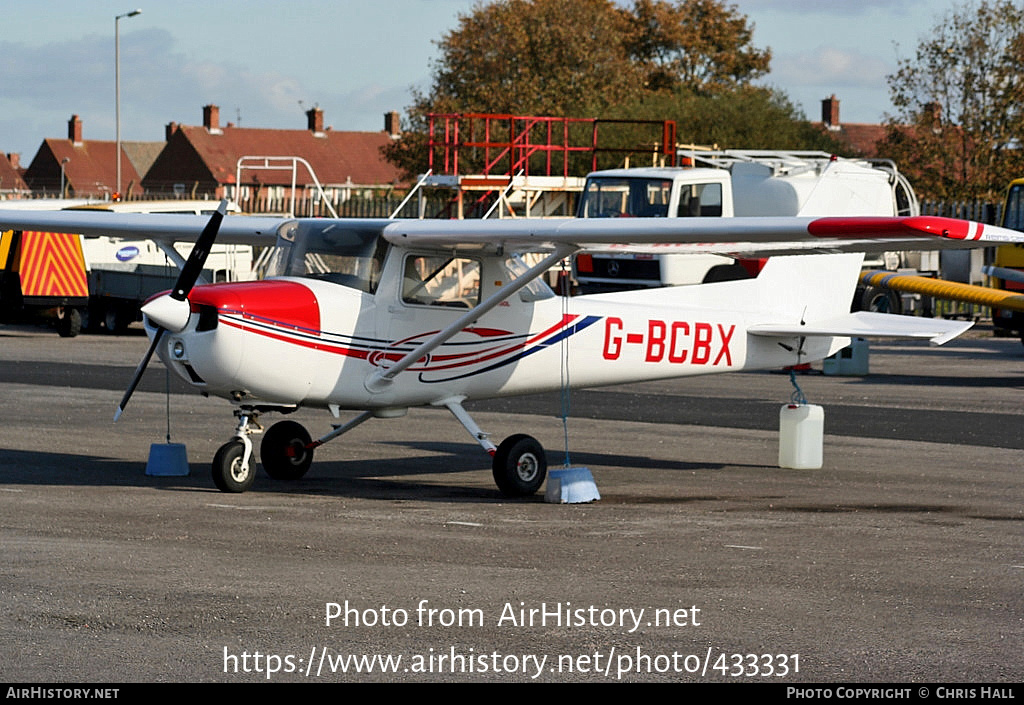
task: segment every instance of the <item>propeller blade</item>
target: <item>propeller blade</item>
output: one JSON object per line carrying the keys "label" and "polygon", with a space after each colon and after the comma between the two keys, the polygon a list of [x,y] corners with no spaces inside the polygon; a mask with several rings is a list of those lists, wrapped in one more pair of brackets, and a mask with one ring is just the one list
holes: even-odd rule
{"label": "propeller blade", "polygon": [[201,274],[207,258],[216,238],[221,223],[225,215],[228,201],[224,199],[220,203],[216,211],[210,218],[196,242],[186,261],[172,290],[171,297],[181,301],[185,300]]}
{"label": "propeller blade", "polygon": [[118,421],[132,395],[140,382],[144,372],[160,341],[165,330],[158,327],[152,341],[145,355],[138,365],[133,378],[122,398],[114,415],[114,422]]}
{"label": "propeller blade", "polygon": [[[201,233],[187,259],[172,290],[170,297],[179,301],[186,301],[188,294],[194,286],[200,275],[215,240],[227,208],[228,199],[223,199]],[[148,350],[139,364],[132,380],[122,398],[114,415],[115,422],[119,419],[139,383],[166,329],[158,325]]]}

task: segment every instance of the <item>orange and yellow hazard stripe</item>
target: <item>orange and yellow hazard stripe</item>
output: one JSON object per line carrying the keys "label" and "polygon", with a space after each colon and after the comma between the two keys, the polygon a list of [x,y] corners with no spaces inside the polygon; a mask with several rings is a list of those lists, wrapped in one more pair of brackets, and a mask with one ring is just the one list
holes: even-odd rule
{"label": "orange and yellow hazard stripe", "polygon": [[24,231],[22,235],[19,249],[20,261],[17,268],[20,274],[23,297],[88,297],[88,287],[85,260],[79,235],[47,232]]}

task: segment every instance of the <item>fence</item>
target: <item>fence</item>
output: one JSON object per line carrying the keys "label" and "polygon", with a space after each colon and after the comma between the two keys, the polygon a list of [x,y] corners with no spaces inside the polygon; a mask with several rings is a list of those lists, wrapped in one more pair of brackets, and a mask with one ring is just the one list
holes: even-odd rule
{"label": "fence", "polygon": [[1004,204],[1000,203],[995,204],[981,201],[966,201],[949,203],[942,201],[922,201],[921,206],[921,214],[965,219],[992,225],[1000,224]]}

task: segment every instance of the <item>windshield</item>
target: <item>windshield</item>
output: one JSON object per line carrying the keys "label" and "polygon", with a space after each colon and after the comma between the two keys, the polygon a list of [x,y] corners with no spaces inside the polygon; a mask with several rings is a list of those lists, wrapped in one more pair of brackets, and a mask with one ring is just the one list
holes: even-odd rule
{"label": "windshield", "polygon": [[281,228],[276,244],[267,264],[266,276],[282,276],[305,277],[323,280],[371,293],[376,291],[382,269],[387,244],[380,235],[380,229],[369,224],[365,227],[342,226],[328,221],[296,221]]}
{"label": "windshield", "polygon": [[668,208],[671,195],[672,181],[667,179],[623,178],[589,178],[579,208],[580,217],[588,218],[603,217],[664,217],[668,215]]}
{"label": "windshield", "polygon": [[1011,229],[1024,231],[1024,184],[1015,184],[1009,189],[1004,218],[1003,226]]}

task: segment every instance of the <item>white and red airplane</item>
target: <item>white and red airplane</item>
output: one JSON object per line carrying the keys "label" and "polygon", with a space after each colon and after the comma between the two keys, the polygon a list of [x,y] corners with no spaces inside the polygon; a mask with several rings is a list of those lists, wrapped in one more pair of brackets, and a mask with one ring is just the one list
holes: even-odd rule
{"label": "white and red airplane", "polygon": [[[561,389],[567,384],[562,352],[568,345],[572,388],[793,365],[822,359],[847,345],[851,336],[920,337],[940,345],[967,329],[971,323],[848,311],[865,251],[927,249],[1024,242],[1023,233],[964,221],[932,217],[610,219],[461,221],[223,217],[225,203],[212,218],[71,211],[0,211],[0,229],[42,230],[196,243],[172,291],[151,299],[143,309],[151,344],[114,416],[120,416],[155,350],[168,366],[200,392],[230,400],[238,421],[233,438],[216,452],[211,472],[218,489],[241,493],[252,484],[256,466],[251,434],[263,432],[257,417],[266,412],[290,412],[302,406],[360,413],[316,440],[296,421],[281,420],[264,433],[258,455],[272,478],[294,480],[306,474],[316,448],[370,419],[400,417],[414,406],[446,407],[492,458],[493,476],[504,495],[527,495],[539,489],[546,476],[545,452],[535,438],[515,433],[496,447],[462,407],[467,400]],[[770,259],[755,279],[567,298],[555,296],[540,276],[576,251],[608,249],[657,252],[704,252]],[[269,278],[255,282],[195,285],[213,240],[276,245]],[[521,258],[533,254],[532,267]]]}

